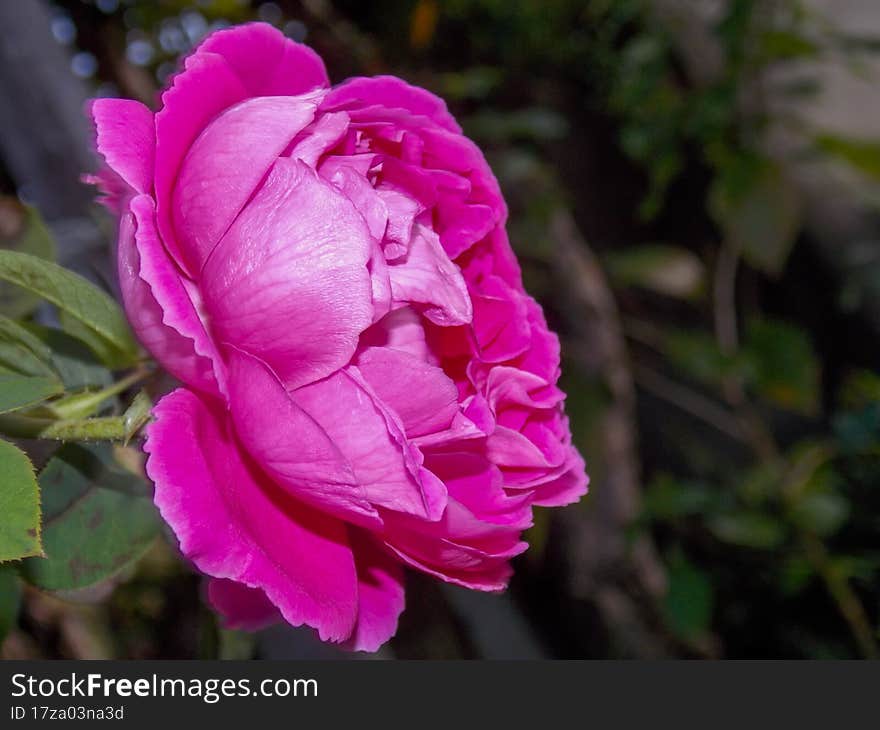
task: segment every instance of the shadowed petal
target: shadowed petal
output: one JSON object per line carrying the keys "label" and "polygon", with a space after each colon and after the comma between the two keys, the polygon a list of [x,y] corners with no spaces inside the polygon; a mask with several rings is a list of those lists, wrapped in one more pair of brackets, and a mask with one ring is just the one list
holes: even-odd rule
{"label": "shadowed petal", "polygon": [[347,645],[352,650],[372,652],[377,650],[396,633],[399,617],[405,606],[403,566],[371,534],[361,530],[350,529],[349,537],[355,556],[358,574],[358,618],[353,634]]}
{"label": "shadowed petal", "polygon": [[283,620],[276,606],[271,603],[262,590],[248,587],[243,584],[224,579],[209,579],[207,590],[208,599],[214,609],[224,617],[224,628],[235,630],[256,631]]}
{"label": "shadowed petal", "polygon": [[165,251],[156,230],[154,201],[148,195],[140,195],[132,200],[130,211],[121,218],[118,251],[118,268],[123,301],[127,315],[139,340],[170,373],[191,387],[208,392],[218,392],[217,368],[222,383],[223,365],[183,284],[178,270]]}

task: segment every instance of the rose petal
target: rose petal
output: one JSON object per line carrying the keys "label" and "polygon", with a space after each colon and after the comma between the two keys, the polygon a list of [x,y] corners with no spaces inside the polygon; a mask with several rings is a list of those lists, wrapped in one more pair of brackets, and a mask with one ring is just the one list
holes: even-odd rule
{"label": "rose petal", "polygon": [[409,439],[447,429],[458,410],[457,388],[441,369],[400,350],[376,347],[364,350],[357,358],[357,367],[380,399],[400,418]]}
{"label": "rose petal", "polygon": [[111,169],[115,172],[137,193],[148,193],[152,191],[154,170],[155,142],[155,128],[152,112],[144,105],[136,101],[121,99],[96,99],[90,103],[89,110],[96,132],[96,149]]}
{"label": "rose petal", "polygon": [[350,529],[349,537],[355,556],[358,574],[358,620],[347,647],[357,651],[374,652],[396,633],[399,617],[405,605],[402,565],[370,534],[362,530]]}
{"label": "rose petal", "polygon": [[259,97],[242,102],[225,111],[205,128],[191,146],[182,165],[173,193],[173,220],[179,243],[187,260],[198,272],[215,246],[234,220],[275,161],[297,134],[313,120],[318,98],[314,94],[298,97]]}
{"label": "rose petal", "polygon": [[344,366],[356,350],[359,335],[372,321],[372,288],[367,264],[370,254],[371,239],[365,223],[352,204],[331,185],[319,179],[314,171],[298,161],[282,158],[275,163],[265,183],[214,250],[203,270],[202,288],[216,338],[264,360],[290,389],[320,379]]}
{"label": "rose petal", "polygon": [[294,402],[274,375],[262,362],[233,348],[228,357],[230,372],[230,407],[238,438],[267,474],[293,495],[338,517],[369,526],[381,526],[381,520],[370,502],[367,492],[356,477],[352,466],[319,423]]}
{"label": "rose petal", "polygon": [[378,105],[406,110],[413,114],[425,116],[449,131],[460,134],[461,128],[449,112],[443,100],[424,89],[412,86],[397,77],[389,76],[377,76],[368,78],[360,77],[349,80],[335,87],[325,102],[325,107],[329,109],[347,108],[351,106]]}
{"label": "rose petal", "polygon": [[402,425],[396,415],[382,405],[356,368],[348,368],[325,379],[293,391],[290,398],[320,425],[351,466],[357,480],[371,504],[395,511],[417,515],[430,520],[438,519],[445,505],[446,492],[442,484],[422,474],[420,453],[407,442]]}
{"label": "rose petal", "polygon": [[213,33],[197,48],[197,53],[214,53],[223,57],[238,77],[250,96],[299,95],[316,88],[326,88],[329,84],[323,61],[311,48],[286,38],[280,31],[267,23],[251,23]]}
{"label": "rose petal", "polygon": [[138,339],[170,373],[191,387],[211,393],[218,392],[218,381],[223,382],[223,365],[184,286],[179,272],[164,250],[156,229],[154,201],[148,195],[139,195],[132,200],[130,210],[121,220],[118,248],[118,271],[124,307]]}
{"label": "rose petal", "polygon": [[389,272],[393,299],[400,304],[415,304],[426,318],[442,326],[462,325],[470,322],[473,314],[471,300],[465,283],[457,266],[449,260],[433,231],[416,223],[407,255],[390,263]]}
{"label": "rose petal", "polygon": [[260,589],[250,588],[241,583],[224,579],[209,579],[207,590],[208,599],[214,609],[224,617],[224,628],[235,630],[256,631],[283,620],[281,614],[266,596],[265,592]]}
{"label": "rose petal", "polygon": [[171,215],[172,209],[171,194],[184,158],[192,143],[208,123],[221,112],[247,97],[247,92],[224,58],[211,52],[192,55],[186,60],[185,69],[174,77],[171,85],[162,95],[162,107],[155,116],[156,136],[156,159],[155,188],[158,212],[159,231],[168,250],[187,274],[194,276],[199,272],[177,242]]}
{"label": "rose petal", "polygon": [[533,504],[545,507],[556,507],[568,505],[577,501],[588,492],[589,478],[585,472],[585,462],[576,449],[571,448],[569,458],[567,462],[568,469],[560,476],[552,481],[537,487],[534,493]]}
{"label": "rose petal", "polygon": [[322,640],[339,641],[349,637],[355,625],[357,609],[357,574],[344,523],[295,501],[279,490],[247,462],[232,435],[228,416],[216,405],[182,388],[164,397],[153,410],[155,420],[147,427],[147,472],[155,485],[155,504],[176,535],[183,553],[209,576],[229,579],[264,591],[269,600],[278,607],[286,621],[296,626],[306,624],[317,629]]}

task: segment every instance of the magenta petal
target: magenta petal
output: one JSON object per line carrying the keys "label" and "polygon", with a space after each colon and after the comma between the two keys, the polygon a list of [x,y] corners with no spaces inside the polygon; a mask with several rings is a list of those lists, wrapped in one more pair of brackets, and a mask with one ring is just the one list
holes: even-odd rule
{"label": "magenta petal", "polygon": [[232,349],[229,354],[230,382],[230,406],[237,433],[243,445],[270,477],[293,495],[336,516],[367,526],[380,526],[381,522],[364,489],[355,476],[352,466],[320,425],[292,400],[274,374],[263,364],[254,358]]}
{"label": "magenta petal", "polygon": [[399,417],[409,439],[447,429],[458,410],[458,392],[456,386],[440,368],[429,364],[410,354],[390,348],[369,348],[358,356],[357,366],[378,397]]}
{"label": "magenta petal", "polygon": [[519,539],[520,530],[516,527],[489,524],[482,521],[455,499],[450,498],[447,509],[441,521],[436,523],[425,523],[408,516],[394,514],[386,517],[386,529],[384,533],[386,543],[406,563],[449,582],[478,590],[495,591],[504,589],[512,572],[508,560],[526,550],[528,545]]}
{"label": "magenta petal", "polygon": [[155,142],[155,129],[152,112],[144,105],[136,101],[121,99],[96,99],[90,103],[89,110],[96,129],[96,148],[109,167],[115,172],[137,193],[151,193],[153,185]]}
{"label": "magenta petal", "polygon": [[442,452],[429,455],[426,462],[429,468],[441,478],[448,487],[450,496],[458,501],[481,520],[487,523],[510,526],[522,530],[532,525],[531,495],[527,493],[510,496],[504,491],[501,471],[481,454],[466,452]]}
{"label": "magenta petal", "polygon": [[215,337],[265,361],[289,389],[320,379],[344,366],[355,352],[360,333],[370,325],[373,316],[371,279],[367,267],[372,241],[365,222],[350,201],[303,163],[284,158],[277,160],[265,183],[214,250],[203,270],[202,288]]}
{"label": "magenta petal", "polygon": [[197,54],[212,53],[223,56],[247,90],[249,96],[298,95],[316,88],[326,88],[329,84],[323,62],[312,49],[289,39],[271,25],[264,23],[252,23],[212,33],[197,49]]}
{"label": "magenta petal", "polygon": [[470,323],[473,313],[471,300],[465,283],[458,268],[444,252],[435,233],[426,227],[416,224],[413,229],[413,234],[407,256],[388,263],[393,299],[402,304],[415,304],[427,319],[442,326],[451,326]]}
{"label": "magenta petal", "polygon": [[585,462],[576,449],[571,448],[567,464],[569,469],[560,476],[552,481],[537,487],[534,493],[533,503],[538,506],[553,507],[563,506],[574,503],[588,492],[589,479],[585,472]]}
{"label": "magenta petal", "polygon": [[421,454],[407,442],[402,425],[395,415],[380,402],[356,368],[348,368],[325,379],[291,392],[291,399],[319,424],[349,463],[358,482],[371,503],[394,511],[412,514],[428,519],[437,519],[444,509],[446,493],[443,485],[421,474]]}
{"label": "magenta petal", "polygon": [[247,462],[232,435],[228,416],[217,406],[182,388],[164,397],[153,410],[155,420],[147,427],[147,472],[155,485],[155,503],[177,536],[182,552],[209,576],[229,579],[263,591],[290,624],[313,626],[323,640],[340,641],[349,637],[355,625],[357,609],[357,574],[344,523],[312,509],[286,495]]}
{"label": "magenta petal", "polygon": [[350,648],[356,651],[374,652],[396,633],[399,617],[405,605],[403,566],[370,534],[360,530],[350,529],[349,537],[355,556],[358,574],[358,616],[356,625],[349,643]]}
{"label": "magenta petal", "polygon": [[320,171],[321,176],[330,182],[344,194],[355,206],[367,223],[372,236],[377,242],[381,241],[384,235],[388,221],[388,210],[382,198],[372,186],[365,176],[353,166],[342,164],[332,161],[321,166]]}
{"label": "magenta petal", "polygon": [[388,224],[383,245],[387,259],[393,259],[406,255],[412,236],[415,218],[422,212],[423,208],[416,200],[386,184],[380,184],[376,191],[382,200],[387,211]]}
{"label": "magenta petal", "polygon": [[490,277],[481,282],[478,292],[473,293],[474,321],[474,332],[479,348],[480,359],[486,362],[501,362],[523,354],[528,350],[532,341],[532,332],[527,316],[527,298],[507,285],[499,277]]}
{"label": "magenta petal", "polygon": [[406,307],[389,313],[362,334],[360,344],[362,348],[375,347],[387,347],[407,353],[425,362],[434,363],[434,358],[427,345],[425,333],[420,317],[413,309]]}
{"label": "magenta petal", "polygon": [[261,589],[250,588],[243,584],[224,579],[209,579],[207,590],[208,599],[214,609],[224,617],[223,625],[226,629],[256,631],[283,620],[279,611],[269,600]]}
{"label": "magenta petal", "polygon": [[421,88],[415,87],[396,77],[390,76],[377,76],[369,78],[360,77],[349,80],[335,87],[324,104],[330,109],[378,105],[386,107],[404,109],[411,113],[429,118],[437,124],[450,132],[460,134],[461,130],[442,99]]}
{"label": "magenta petal", "polygon": [[190,148],[182,165],[173,193],[173,218],[179,244],[184,250],[185,257],[198,271],[276,159],[300,131],[311,122],[319,99],[314,95],[299,97],[262,97],[242,102],[225,111],[205,128]]}
{"label": "magenta petal", "polygon": [[191,145],[202,130],[215,116],[247,97],[247,92],[224,58],[212,53],[202,53],[188,57],[185,70],[174,77],[172,84],[162,95],[163,108],[155,115],[156,135],[156,161],[155,190],[158,210],[159,230],[166,245],[175,259],[188,274],[195,275],[199,271],[185,256],[176,239],[171,217],[171,193],[184,158]]}
{"label": "magenta petal", "polygon": [[322,156],[340,141],[347,131],[349,120],[347,113],[341,112],[321,115],[302,135],[303,139],[295,143],[287,156],[301,160],[311,167],[316,167]]}
{"label": "magenta petal", "polygon": [[218,388],[214,367],[222,374],[222,363],[185,289],[178,271],[163,248],[156,229],[154,202],[148,195],[140,195],[131,200],[131,212],[121,218],[118,251],[118,267],[121,291],[126,312],[140,341],[170,373],[191,387],[208,392],[217,392]]}

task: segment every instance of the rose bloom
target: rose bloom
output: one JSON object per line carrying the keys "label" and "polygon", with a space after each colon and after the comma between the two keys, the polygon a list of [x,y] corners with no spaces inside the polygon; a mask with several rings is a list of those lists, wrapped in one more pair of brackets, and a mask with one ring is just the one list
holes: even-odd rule
{"label": "rose bloom", "polygon": [[448,582],[483,591],[503,590],[511,574],[510,559],[527,549],[520,533],[532,524],[532,507],[573,503],[587,491],[584,463],[573,446],[559,388],[559,341],[548,329],[539,305],[526,294],[505,230],[506,206],[489,165],[436,96],[393,77],[356,78],[331,88],[321,59],[264,23],[215,32],[199,46],[163,93],[157,114],[133,100],[99,99],[90,106],[105,167],[93,178],[119,218],[118,269],[125,309],[142,344],[183,386],[160,399],[146,432],[147,472],[155,485],[155,501],[188,558],[210,579],[207,596],[231,628],[254,629],[277,620],[314,627],[322,639],[372,652],[394,634],[404,603],[403,566],[409,566]]}

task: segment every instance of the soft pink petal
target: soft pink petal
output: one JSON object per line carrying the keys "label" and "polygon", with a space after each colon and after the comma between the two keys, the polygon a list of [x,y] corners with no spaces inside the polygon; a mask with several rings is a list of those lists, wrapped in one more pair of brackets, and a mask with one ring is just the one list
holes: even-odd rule
{"label": "soft pink petal", "polygon": [[209,576],[229,579],[263,591],[290,624],[313,626],[324,640],[339,641],[349,637],[355,625],[357,609],[357,574],[344,523],[294,501],[253,468],[242,454],[231,432],[228,416],[219,406],[182,388],[164,397],[154,409],[155,420],[147,427],[147,472],[155,485],[155,503],[178,538],[182,552]]}
{"label": "soft pink petal", "polygon": [[458,268],[449,259],[443,250],[436,235],[426,227],[415,224],[407,255],[390,263],[389,272],[393,297],[399,304],[415,304],[427,319],[442,326],[462,325],[470,322],[473,314],[471,300],[465,283]]}
{"label": "soft pink petal", "polygon": [[125,311],[139,340],[170,373],[191,387],[208,392],[218,392],[218,383],[214,367],[223,378],[222,363],[185,289],[178,271],[164,249],[156,231],[155,209],[152,197],[140,195],[131,200],[130,212],[121,218],[117,258],[120,284]]}
{"label": "soft pink petal", "polygon": [[349,643],[350,648],[357,651],[375,652],[396,633],[399,617],[405,605],[403,566],[371,534],[361,530],[349,529],[349,537],[355,557],[358,574],[358,614],[357,623]]}
{"label": "soft pink petal", "polygon": [[458,410],[457,388],[441,369],[405,352],[391,348],[378,347],[366,349],[357,357],[357,366],[376,394],[401,420],[408,439],[447,429]]}
{"label": "soft pink petal", "polygon": [[223,626],[228,629],[250,631],[255,631],[284,620],[277,608],[266,596],[265,592],[260,589],[250,588],[241,583],[225,579],[209,579],[207,590],[208,599],[214,609],[224,617]]}
{"label": "soft pink petal", "polygon": [[368,497],[367,490],[358,482],[352,466],[319,423],[295,403],[275,376],[262,362],[231,348],[228,359],[230,371],[229,395],[231,412],[239,438],[244,446],[270,477],[293,495],[336,516],[369,526],[378,526],[382,523]]}
{"label": "soft pink petal", "polygon": [[298,161],[282,158],[276,162],[265,183],[214,250],[203,270],[202,288],[216,338],[264,360],[290,389],[320,379],[344,366],[356,350],[359,335],[372,321],[372,291],[368,263],[372,239],[362,218],[351,203],[331,185],[319,179],[314,171]]}
{"label": "soft pink petal", "polygon": [[96,149],[111,169],[115,172],[137,193],[151,193],[153,185],[155,146],[155,129],[152,112],[144,105],[136,101],[123,99],[96,99],[89,104],[89,111],[96,129]]}
{"label": "soft pink petal", "polygon": [[227,230],[275,161],[297,134],[312,121],[319,99],[313,94],[300,97],[262,97],[246,100],[226,110],[205,128],[191,146],[181,167],[172,198],[174,227],[186,259],[199,271],[216,244]]}
{"label": "soft pink petal", "polygon": [[299,95],[316,88],[326,88],[329,84],[323,61],[312,49],[289,39],[271,25],[264,23],[250,23],[214,33],[204,40],[197,50],[197,54],[208,53],[218,54],[225,59],[248,92],[249,96]]}

